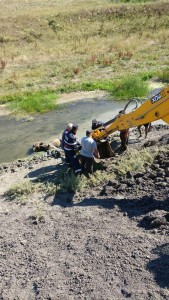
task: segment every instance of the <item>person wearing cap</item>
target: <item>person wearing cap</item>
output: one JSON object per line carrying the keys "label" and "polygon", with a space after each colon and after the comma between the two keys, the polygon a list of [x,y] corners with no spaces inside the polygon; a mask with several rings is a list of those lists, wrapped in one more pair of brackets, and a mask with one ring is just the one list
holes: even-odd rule
{"label": "person wearing cap", "polygon": [[73,125],[72,123],[68,123],[66,128],[63,132],[62,135],[61,144],[61,148],[64,150],[65,154],[65,163],[69,165],[70,165],[70,162],[67,156],[66,155],[66,151],[64,149],[64,145],[65,135],[72,129]]}
{"label": "person wearing cap", "polygon": [[81,147],[81,146],[76,137],[76,134],[78,129],[78,125],[73,125],[71,130],[68,132],[66,132],[64,140],[64,147],[65,155],[70,163],[71,166],[75,174],[77,174],[81,173],[81,167],[79,161],[77,157],[77,149],[78,151]]}
{"label": "person wearing cap", "polygon": [[103,122],[99,121],[98,121],[95,119],[93,119],[92,122],[92,130],[94,130],[102,126],[103,126]]}
{"label": "person wearing cap", "polygon": [[81,156],[81,161],[82,169],[85,170],[86,170],[87,174],[91,174],[93,173],[94,157],[95,156],[96,158],[100,158],[100,157],[99,153],[97,149],[97,145],[95,141],[93,140],[92,136],[92,132],[91,130],[87,130],[86,132],[86,136],[81,139],[81,144],[82,148],[80,152]]}

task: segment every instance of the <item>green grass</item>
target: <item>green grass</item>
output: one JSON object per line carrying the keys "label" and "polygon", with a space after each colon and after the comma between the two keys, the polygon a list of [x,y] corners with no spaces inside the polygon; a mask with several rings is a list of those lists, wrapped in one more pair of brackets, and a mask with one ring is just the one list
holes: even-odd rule
{"label": "green grass", "polygon": [[124,78],[118,81],[118,83],[116,83],[114,88],[112,91],[113,96],[116,98],[125,99],[129,99],[135,97],[143,97],[149,92],[148,83],[141,78],[141,76],[137,76],[139,75],[135,76],[130,76],[126,78]]}
{"label": "green grass", "polygon": [[18,113],[23,112],[30,114],[38,113],[42,113],[59,108],[56,101],[59,97],[59,93],[68,93],[76,91],[84,91],[103,90],[107,92],[113,96],[113,99],[129,99],[133,97],[145,97],[148,92],[148,83],[144,80],[151,77],[145,73],[143,75],[131,76],[124,78],[120,80],[109,80],[111,79],[79,83],[73,83],[69,85],[65,85],[60,88],[56,88],[55,91],[51,89],[36,91],[24,92],[16,93],[12,95],[0,96],[0,104],[7,104],[8,108]]}
{"label": "green grass", "polygon": [[0,102],[1,103],[8,103],[8,107],[13,111],[31,113],[29,114],[38,113],[43,113],[57,108],[56,100],[58,96],[57,95],[55,91],[49,90],[42,90],[40,91],[23,93],[5,96],[6,97],[1,97]]}

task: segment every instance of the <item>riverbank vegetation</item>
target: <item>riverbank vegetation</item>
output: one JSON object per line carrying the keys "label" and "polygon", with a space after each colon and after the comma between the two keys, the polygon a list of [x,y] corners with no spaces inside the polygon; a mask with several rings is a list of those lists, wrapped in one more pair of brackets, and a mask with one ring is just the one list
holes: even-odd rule
{"label": "riverbank vegetation", "polygon": [[[0,86],[1,90],[0,103],[15,102],[12,106],[20,110],[26,110],[30,113],[47,111],[56,107],[53,101],[53,96],[62,92],[98,89],[109,91],[115,97],[120,98],[141,97],[146,96],[148,90],[145,83],[148,78],[169,82],[168,60],[169,36],[168,28],[169,22],[169,1],[160,1],[122,0],[116,1],[104,0],[80,1],[74,0],[69,3],[65,1],[37,1],[31,3],[24,0],[7,3],[3,0],[1,4],[2,12],[0,19]],[[34,101],[36,97],[40,99],[38,103],[42,102],[42,108],[27,108],[26,102],[30,102],[30,107],[35,106]],[[44,95],[49,95],[50,100],[45,102]],[[24,99],[22,105],[21,97]],[[49,107],[44,108],[48,103]]]}
{"label": "riverbank vegetation", "polygon": [[152,164],[154,159],[159,153],[163,153],[168,152],[169,148],[166,146],[161,148],[155,147],[150,149],[144,148],[140,150],[132,149],[128,149],[123,156],[116,157],[116,161],[111,161],[109,160],[108,164],[109,172],[105,167],[103,161],[95,165],[96,170],[95,173],[90,175],[89,178],[83,175],[79,177],[75,175],[71,170],[63,165],[59,166],[55,176],[51,182],[48,182],[47,174],[42,174],[37,178],[36,182],[32,182],[31,180],[19,182],[13,185],[9,189],[5,194],[8,200],[12,201],[14,200],[21,204],[25,204],[29,196],[39,191],[47,195],[55,195],[56,193],[75,192],[83,192],[87,189],[91,189],[116,178],[117,174],[123,178],[125,178],[127,172],[134,174],[141,172],[144,173],[148,167]]}

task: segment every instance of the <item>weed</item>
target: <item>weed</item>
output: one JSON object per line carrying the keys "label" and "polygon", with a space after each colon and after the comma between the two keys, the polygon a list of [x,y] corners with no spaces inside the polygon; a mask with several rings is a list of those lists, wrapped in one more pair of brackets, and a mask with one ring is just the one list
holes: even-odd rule
{"label": "weed", "polygon": [[106,172],[97,170],[95,173],[90,175],[87,183],[88,183],[89,186],[93,186],[95,187],[100,185],[98,184],[100,184],[107,181],[111,178],[112,180],[113,175],[111,174],[107,174]]}
{"label": "weed", "polygon": [[55,195],[57,191],[57,188],[55,184],[51,182],[47,182],[43,187],[44,192],[49,196]]}
{"label": "weed", "polygon": [[162,82],[166,82],[169,83],[169,68],[167,68],[163,70],[157,72],[157,75],[158,79],[162,81]]}
{"label": "weed", "polygon": [[15,200],[20,203],[25,203],[28,197],[29,196],[33,194],[39,187],[39,185],[36,185],[34,184],[30,181],[22,181],[24,182],[17,183],[15,184],[5,192],[4,196],[8,198],[7,199],[11,201],[14,200]]}
{"label": "weed", "polygon": [[36,223],[40,223],[45,221],[44,213],[44,209],[43,209],[42,205],[38,205],[35,213],[34,218]]}
{"label": "weed", "polygon": [[5,68],[7,64],[7,61],[3,59],[1,59],[0,62],[0,72],[2,73]]}
{"label": "weed", "polygon": [[145,149],[139,150],[139,151],[134,149],[130,150],[130,149],[123,155],[119,161],[117,161],[117,165],[112,168],[112,171],[117,171],[119,175],[125,176],[128,170],[129,171],[133,173],[143,172],[145,171],[145,167],[149,165],[153,162],[154,158],[157,154],[159,150],[158,149],[158,148],[149,149],[143,148]]}
{"label": "weed", "polygon": [[15,200],[19,203],[24,204],[28,201],[28,197],[36,192],[44,193],[50,196],[55,194],[57,189],[55,184],[51,183],[33,183],[32,181],[28,181],[24,180],[24,181],[15,184],[5,192],[4,196],[10,201]]}
{"label": "weed", "polygon": [[87,182],[87,178],[86,177],[82,175],[83,176],[77,176],[72,172],[66,171],[68,172],[65,172],[61,181],[60,186],[60,191],[63,192],[71,192],[82,191],[85,187]]}

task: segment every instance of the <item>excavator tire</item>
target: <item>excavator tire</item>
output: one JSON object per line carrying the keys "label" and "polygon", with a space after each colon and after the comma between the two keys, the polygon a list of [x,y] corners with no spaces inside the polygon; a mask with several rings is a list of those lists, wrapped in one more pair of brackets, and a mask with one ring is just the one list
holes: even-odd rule
{"label": "excavator tire", "polygon": [[99,152],[101,160],[102,159],[107,158],[115,156],[115,155],[110,145],[110,144],[107,140],[103,140],[97,143],[97,148]]}

